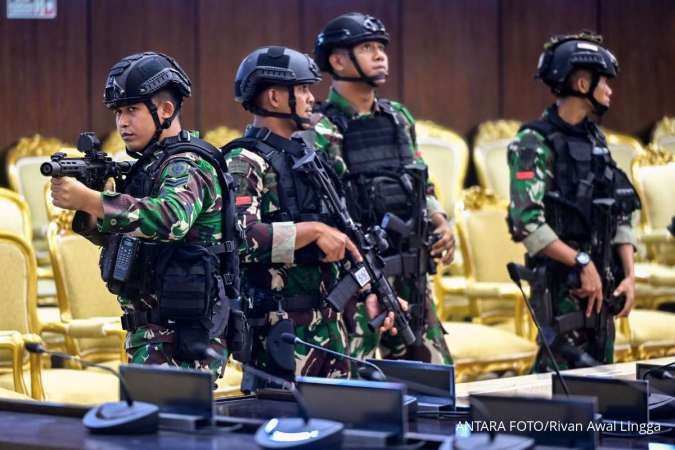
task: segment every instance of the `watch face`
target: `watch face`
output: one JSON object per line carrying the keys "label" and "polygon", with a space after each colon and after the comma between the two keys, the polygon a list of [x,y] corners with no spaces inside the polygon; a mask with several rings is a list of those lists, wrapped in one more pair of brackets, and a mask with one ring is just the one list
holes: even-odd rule
{"label": "watch face", "polygon": [[579,265],[585,265],[589,263],[590,262],[590,258],[588,254],[583,252],[581,252],[577,254],[576,259]]}

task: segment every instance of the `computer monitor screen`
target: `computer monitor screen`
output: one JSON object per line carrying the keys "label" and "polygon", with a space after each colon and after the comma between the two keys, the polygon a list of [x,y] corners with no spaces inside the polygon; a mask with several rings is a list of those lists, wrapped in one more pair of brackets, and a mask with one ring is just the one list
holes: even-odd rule
{"label": "computer monitor screen", "polygon": [[[120,366],[120,375],[125,381],[132,399],[155,404],[159,407],[161,413],[168,413],[192,415],[210,419],[213,414],[212,376],[208,372],[170,367],[148,366],[131,364]],[[124,393],[120,389],[120,398],[125,400]]]}
{"label": "computer monitor screen", "polygon": [[598,443],[598,432],[590,425],[595,419],[597,405],[594,399],[582,397],[554,397],[550,399],[538,397],[519,397],[491,395],[471,395],[469,399],[473,431],[486,432],[490,431],[479,428],[481,424],[492,424],[498,433],[526,435],[533,438],[537,445],[587,449],[595,449]]}
{"label": "computer monitor screen", "polygon": [[[596,377],[564,375],[564,379],[571,395],[578,395],[596,397],[598,401],[598,409],[603,418],[608,420],[627,421],[638,423],[645,423],[649,422],[648,405],[648,383],[644,381],[621,380],[603,377]],[[557,395],[563,395],[564,391],[558,375],[553,375],[552,380],[552,394]]]}
{"label": "computer monitor screen", "polygon": [[[409,394],[414,395],[428,395],[447,398],[454,401],[455,396],[454,381],[454,366],[450,365],[432,364],[415,361],[401,360],[382,360],[368,359],[368,361],[379,367],[387,377],[391,377],[391,381],[405,383]],[[432,389],[421,389],[427,387]]]}
{"label": "computer monitor screen", "polygon": [[391,433],[392,436],[401,437],[407,431],[405,411],[403,404],[406,387],[400,383],[374,382],[355,380],[332,379],[309,377],[296,377],[297,385],[311,417],[315,417],[343,422],[347,428],[369,430]]}

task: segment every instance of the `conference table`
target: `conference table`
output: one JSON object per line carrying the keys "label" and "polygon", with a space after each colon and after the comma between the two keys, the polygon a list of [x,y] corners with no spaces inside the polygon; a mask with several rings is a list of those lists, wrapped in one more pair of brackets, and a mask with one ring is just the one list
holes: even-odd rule
{"label": "conference table", "polygon": [[[108,436],[91,434],[81,425],[81,418],[87,410],[87,407],[41,402],[0,399],[0,449],[95,449],[99,450],[138,449],[150,450],[155,448],[188,450],[195,449],[257,449],[252,434],[264,417],[224,418],[217,416],[214,425],[193,431],[174,431],[161,428],[158,433],[145,435]],[[536,374],[524,376],[471,382],[456,385],[457,405],[467,405],[470,394],[522,395],[548,397],[551,391],[551,374]],[[413,440],[423,438],[426,442],[420,449],[437,449],[444,438],[453,434],[459,418],[424,418],[411,419],[406,437]],[[637,438],[602,437],[599,449],[618,448],[675,449],[675,438],[671,435],[656,435]],[[635,362],[631,362],[584,369],[569,370],[563,373],[579,375],[600,375],[623,379],[635,379]],[[295,415],[295,405],[290,402],[267,400],[262,401],[255,409],[263,416],[270,417],[277,414],[282,416]],[[216,402],[216,411],[227,410],[228,403],[237,400],[225,399]],[[647,361],[653,364],[664,364],[674,361],[675,356]],[[352,437],[344,448],[359,448]]]}

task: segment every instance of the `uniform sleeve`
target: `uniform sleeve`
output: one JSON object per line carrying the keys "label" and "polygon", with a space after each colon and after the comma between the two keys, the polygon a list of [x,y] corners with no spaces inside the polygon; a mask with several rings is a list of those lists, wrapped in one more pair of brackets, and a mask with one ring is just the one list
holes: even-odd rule
{"label": "uniform sleeve", "polygon": [[508,220],[511,234],[514,242],[523,242],[529,254],[533,256],[558,238],[552,228],[545,222],[544,195],[552,177],[551,167],[552,161],[552,153],[541,135],[531,130],[525,130],[520,132],[514,141],[509,145],[507,155],[510,177],[510,201],[508,211]]}
{"label": "uniform sleeve", "polygon": [[[415,119],[409,110],[403,105],[401,103],[392,101],[391,103],[394,108],[399,111],[405,120],[405,125],[408,136],[411,143],[411,151],[414,161],[422,164],[427,165],[422,156],[417,144],[415,125]],[[429,214],[440,213],[447,217],[447,213],[443,209],[436,196],[434,184],[429,180],[427,184],[427,210]]]}
{"label": "uniform sleeve", "polygon": [[315,126],[312,131],[315,146],[317,151],[321,151],[325,153],[330,161],[333,163],[333,167],[337,175],[341,177],[347,172],[347,167],[343,157],[342,150],[343,137],[336,125],[331,122],[327,117],[323,116]]}
{"label": "uniform sleeve", "polygon": [[226,157],[228,169],[235,181],[235,197],[238,219],[247,236],[240,250],[243,263],[279,263],[292,264],[294,260],[296,233],[296,225],[291,222],[278,222],[266,223],[262,222],[262,212],[273,213],[279,209],[278,196],[276,192],[276,174],[262,158],[254,153],[244,149],[233,149]]}
{"label": "uniform sleeve", "polygon": [[204,164],[210,171],[198,166],[193,159],[178,155],[169,159],[160,176],[158,196],[154,197],[135,198],[130,195],[105,191],[102,195],[104,216],[98,222],[99,231],[106,233],[127,233],[134,236],[163,241],[171,241],[183,239],[202,211],[217,195],[214,184],[219,182],[212,165]]}

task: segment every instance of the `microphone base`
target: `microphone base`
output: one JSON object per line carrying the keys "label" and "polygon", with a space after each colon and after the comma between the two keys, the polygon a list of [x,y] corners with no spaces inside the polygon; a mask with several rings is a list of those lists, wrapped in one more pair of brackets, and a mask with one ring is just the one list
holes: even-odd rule
{"label": "microphone base", "polygon": [[534,449],[535,445],[534,439],[523,436],[504,434],[496,434],[493,440],[488,433],[475,433],[468,437],[454,440],[452,446],[448,445],[444,448],[458,450],[527,450]]}
{"label": "microphone base", "polygon": [[308,450],[312,449],[323,450],[340,449],[342,444],[344,426],[341,422],[319,419],[310,419],[306,424],[302,418],[272,418],[259,428],[255,435],[255,441],[262,449],[299,449]]}
{"label": "microphone base", "polygon": [[159,408],[155,405],[143,402],[136,401],[130,406],[124,401],[116,402],[104,403],[89,410],[83,418],[83,424],[90,432],[100,434],[129,434],[152,433],[158,431],[159,419]]}

